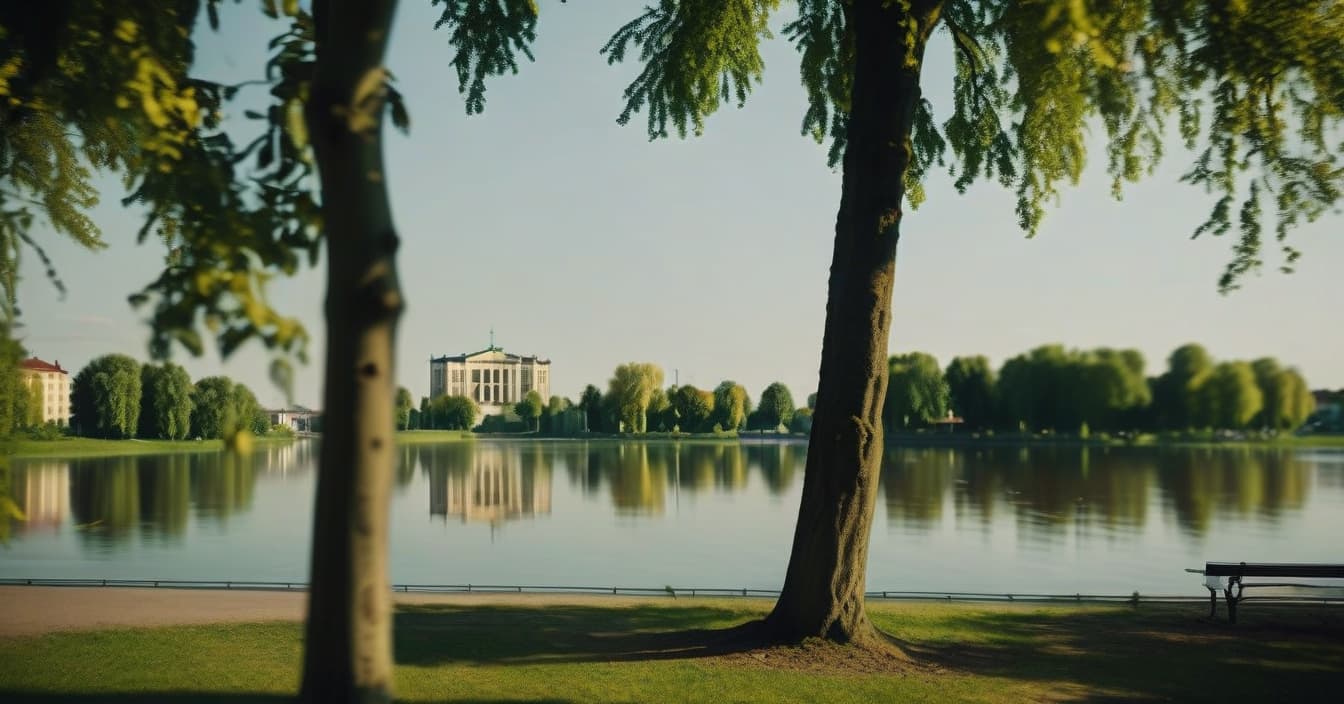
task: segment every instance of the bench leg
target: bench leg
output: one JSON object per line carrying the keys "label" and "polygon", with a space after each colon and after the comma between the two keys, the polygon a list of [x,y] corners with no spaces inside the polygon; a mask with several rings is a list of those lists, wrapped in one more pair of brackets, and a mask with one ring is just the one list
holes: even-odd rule
{"label": "bench leg", "polygon": [[1217,590],[1213,589],[1209,589],[1210,597],[1210,613],[1209,618],[1211,619],[1216,618],[1217,596]]}
{"label": "bench leg", "polygon": [[1231,585],[1230,585],[1224,590],[1226,602],[1227,602],[1229,617],[1229,623],[1234,624],[1236,623],[1236,610],[1238,598],[1233,596]]}

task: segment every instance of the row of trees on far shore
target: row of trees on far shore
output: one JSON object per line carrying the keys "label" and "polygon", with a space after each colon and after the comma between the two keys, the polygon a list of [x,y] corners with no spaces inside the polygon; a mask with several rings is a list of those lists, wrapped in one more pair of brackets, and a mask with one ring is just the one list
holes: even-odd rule
{"label": "row of trees on far shore", "polygon": [[1257,429],[1286,430],[1300,427],[1314,409],[1314,399],[1302,374],[1270,357],[1251,361],[1216,361],[1200,344],[1187,344],[1170,353],[1167,371],[1156,377],[1145,376],[1145,359],[1138,350],[1101,348],[1090,350],[1067,349],[1060,345],[1043,345],[1007,360],[996,374],[984,356],[955,357],[944,370],[933,356],[918,352],[891,356],[884,420],[889,430],[915,429],[935,424],[950,414],[959,416],[970,430],[1005,429],[1070,432],[1147,430],[1152,431],[1182,431],[1194,429]]}
{"label": "row of trees on far shore", "polygon": [[[1041,346],[1007,360],[996,372],[982,355],[955,357],[944,369],[933,355],[915,352],[891,356],[883,422],[890,433],[927,428],[952,419],[969,430],[1006,430],[1087,433],[1094,431],[1181,431],[1197,429],[1248,429],[1290,430],[1301,426],[1314,410],[1314,399],[1302,374],[1272,358],[1218,362],[1199,344],[1182,345],[1169,356],[1167,371],[1156,377],[1145,376],[1145,357],[1135,349],[1070,349],[1054,344]],[[626,363],[617,366],[604,392],[590,383],[576,402],[557,395],[545,401],[534,390],[510,409],[522,422],[520,429],[561,432],[560,416],[577,409],[589,432],[714,432],[762,430],[810,431],[815,393],[799,408],[787,386],[776,381],[763,389],[758,406],[743,386],[727,379],[711,390],[688,385],[663,387],[664,371],[653,363]],[[397,395],[397,422],[400,429],[472,429],[480,417],[479,406],[466,396],[423,397],[417,410],[404,387]]]}
{"label": "row of trees on far shore", "polygon": [[[193,383],[185,369],[172,363],[142,364],[127,355],[111,354],[95,358],[72,378],[70,404],[72,415],[69,430],[80,436],[113,439],[142,438],[179,440],[189,438],[231,438],[245,429],[255,435],[264,435],[272,431],[268,417],[249,388],[224,376],[205,377]],[[25,399],[18,400],[20,418],[26,406],[42,405],[41,384],[35,384]]]}

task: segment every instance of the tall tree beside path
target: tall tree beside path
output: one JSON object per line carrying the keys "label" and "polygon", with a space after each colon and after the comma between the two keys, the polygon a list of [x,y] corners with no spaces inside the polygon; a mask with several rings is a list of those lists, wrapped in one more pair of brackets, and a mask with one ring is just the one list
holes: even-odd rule
{"label": "tall tree beside path", "polygon": [[118,439],[135,437],[141,408],[141,380],[140,363],[126,355],[112,354],[96,358],[77,373],[71,384],[71,405],[74,418],[72,422],[79,434],[92,437]]}
{"label": "tall tree beside path", "polygon": [[[1344,190],[1341,147],[1331,141],[1344,123],[1344,53],[1338,50],[1344,19],[1334,0],[1289,0],[1273,3],[1084,3],[1061,0],[997,3],[950,0],[798,0],[798,19],[784,28],[801,53],[801,76],[809,98],[803,131],[830,142],[830,162],[841,167],[842,180],[823,338],[817,403],[793,548],[781,596],[765,624],[782,639],[818,636],[838,641],[876,641],[863,605],[867,552],[883,444],[882,418],[896,246],[903,220],[924,198],[923,177],[933,167],[950,168],[961,191],[983,178],[1014,189],[1017,221],[1029,233],[1037,232],[1048,201],[1081,176],[1087,154],[1087,131],[1100,124],[1113,191],[1154,172],[1173,126],[1195,157],[1184,179],[1215,196],[1209,217],[1193,234],[1239,232],[1219,289],[1229,291],[1262,263],[1267,225],[1282,250],[1281,266],[1290,268],[1298,253],[1286,243],[1291,226],[1332,211]],[[741,104],[764,69],[759,49],[777,0],[663,1],[619,29],[603,49],[613,63],[635,48],[643,67],[626,90],[622,124],[644,109],[650,138],[701,131],[706,118],[728,99]],[[934,59],[952,63],[952,103],[941,123],[920,90],[927,43],[935,29],[950,34],[950,52]]]}

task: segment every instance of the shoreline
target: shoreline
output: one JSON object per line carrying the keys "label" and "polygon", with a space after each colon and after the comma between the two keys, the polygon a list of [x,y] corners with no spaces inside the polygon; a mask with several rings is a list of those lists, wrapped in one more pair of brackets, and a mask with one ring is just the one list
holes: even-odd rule
{"label": "shoreline", "polygon": [[[1181,436],[1142,435],[1132,439],[1106,438],[1081,438],[1069,436],[1004,435],[899,433],[886,436],[885,446],[892,449],[909,448],[1148,449],[1290,450],[1307,449],[1344,450],[1344,435],[1309,435],[1259,439],[1243,438],[1222,439]],[[593,434],[578,436],[538,434],[475,434],[458,431],[399,431],[395,441],[400,446],[479,441],[532,443],[611,442],[669,442],[703,444],[726,443],[749,445],[778,444],[807,444],[807,436],[800,434],[744,434],[732,435],[649,433],[640,435],[626,434]],[[68,459],[166,454],[214,453],[226,449],[222,440],[192,440],[174,441],[137,439],[111,440],[88,438],[64,438],[56,440],[20,440],[12,442],[10,458],[22,460],[47,458]],[[315,438],[264,437],[254,439],[254,448],[284,446]]]}

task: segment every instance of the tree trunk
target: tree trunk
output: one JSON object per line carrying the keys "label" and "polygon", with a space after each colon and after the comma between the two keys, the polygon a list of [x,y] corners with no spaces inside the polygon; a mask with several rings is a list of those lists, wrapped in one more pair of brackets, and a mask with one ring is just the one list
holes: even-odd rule
{"label": "tree trunk", "polygon": [[910,136],[914,113],[920,97],[919,74],[925,42],[938,17],[942,2],[916,2],[909,8],[884,0],[858,0],[846,6],[846,23],[854,37],[853,84],[843,168],[842,197],[837,219],[818,391],[799,514],[783,592],[765,624],[777,636],[791,641],[814,636],[841,642],[866,642],[877,637],[866,616],[864,598],[868,545],[883,451],[882,412],[887,383],[887,357],[894,264],[904,190],[903,181],[911,157]]}
{"label": "tree trunk", "polygon": [[395,461],[393,452],[395,379],[393,369],[396,326],[403,306],[395,269],[396,238],[386,191],[380,133],[384,102],[384,71],[382,63],[396,0],[318,1],[314,3],[317,60],[306,117],[320,175],[328,267],[326,314],[328,333],[324,387],[324,427],[317,487],[301,699],[313,702],[383,702],[391,700],[393,677],[390,592],[387,553],[390,488]]}

